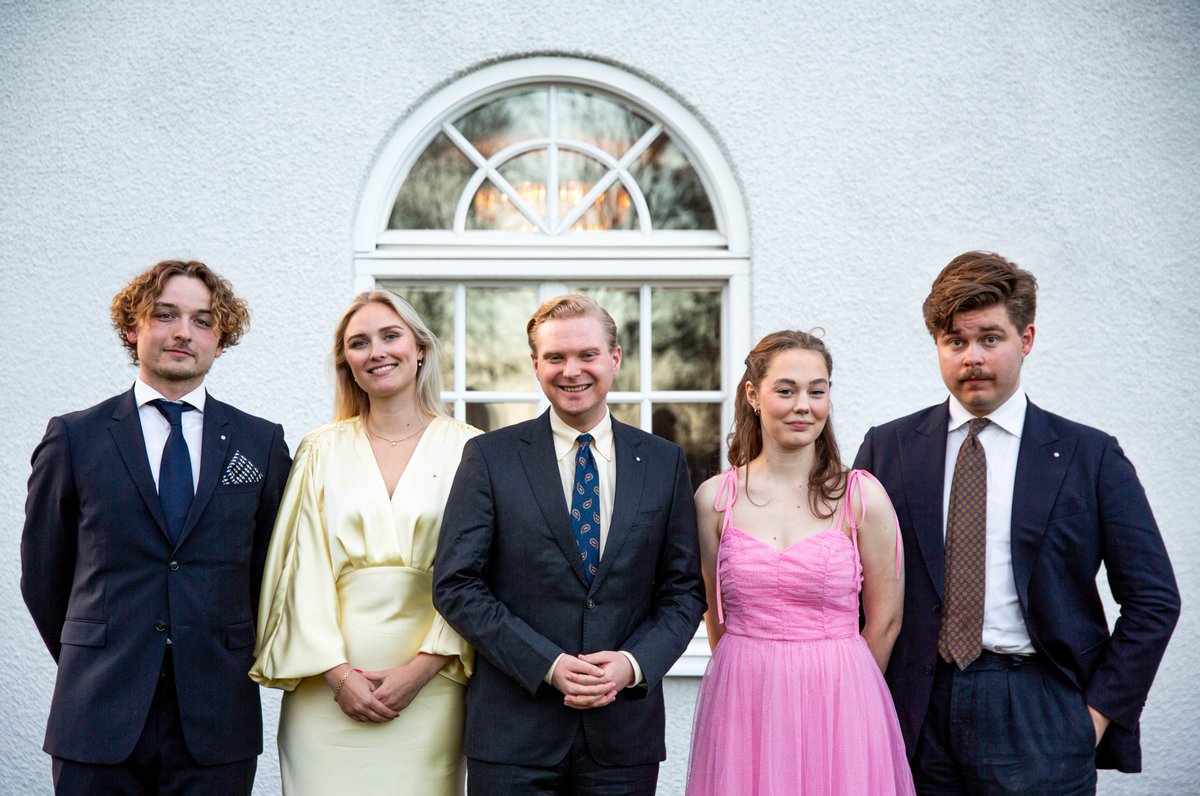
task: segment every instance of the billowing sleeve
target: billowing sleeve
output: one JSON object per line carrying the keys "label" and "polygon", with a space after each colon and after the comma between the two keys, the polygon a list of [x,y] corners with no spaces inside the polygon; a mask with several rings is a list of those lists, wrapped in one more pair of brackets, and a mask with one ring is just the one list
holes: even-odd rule
{"label": "billowing sleeve", "polygon": [[265,686],[293,690],[302,678],[319,674],[347,660],[347,650],[340,628],[338,599],[323,508],[323,481],[319,431],[303,439],[295,458],[275,524],[263,579],[257,627],[256,661],[249,674],[252,679]]}
{"label": "billowing sleeve", "polygon": [[429,654],[451,656],[452,660],[439,671],[440,675],[465,685],[473,672],[474,664],[474,650],[457,632],[453,630],[440,614],[435,611],[432,625],[421,645],[420,652]]}
{"label": "billowing sleeve", "polygon": [[[452,660],[438,673],[457,682],[466,684],[473,672],[475,651],[462,636],[449,625],[435,608],[432,624],[421,645],[420,652],[430,654],[452,656]],[[453,479],[461,460],[463,448],[468,440],[482,433],[474,427],[463,424],[455,424],[453,441],[445,446],[445,461],[442,468],[444,477],[443,482],[448,485]],[[438,526],[439,534],[441,525],[439,520]]]}

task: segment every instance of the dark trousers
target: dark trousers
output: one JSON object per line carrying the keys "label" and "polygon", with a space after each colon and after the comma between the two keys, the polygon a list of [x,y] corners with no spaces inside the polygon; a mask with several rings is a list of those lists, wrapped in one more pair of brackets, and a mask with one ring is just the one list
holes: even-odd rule
{"label": "dark trousers", "polygon": [[659,763],[630,766],[605,766],[595,761],[588,749],[584,732],[579,730],[565,758],[557,765],[545,767],[504,764],[468,758],[467,786],[470,796],[652,796],[656,792]]}
{"label": "dark trousers", "polygon": [[257,765],[257,757],[225,764],[205,766],[198,764],[189,754],[182,730],[170,651],[168,647],[145,726],[129,758],[121,763],[109,765],[83,763],[58,757],[52,759],[55,793],[59,796],[91,796],[98,793],[107,796],[138,796],[186,794],[193,796],[250,796]]}
{"label": "dark trousers", "polygon": [[1084,696],[1037,656],[1012,656],[985,652],[964,671],[939,660],[930,703],[912,761],[917,794],[928,796],[1019,794],[1023,796],[1092,794],[1096,793],[1095,732]]}

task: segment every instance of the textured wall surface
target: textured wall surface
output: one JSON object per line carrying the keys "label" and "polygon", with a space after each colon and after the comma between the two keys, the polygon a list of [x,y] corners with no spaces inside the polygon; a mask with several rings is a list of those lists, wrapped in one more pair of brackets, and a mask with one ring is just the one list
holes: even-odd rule
{"label": "textured wall surface", "polygon": [[[195,4],[138,0],[110,4],[0,0],[0,370],[6,431],[0,439],[0,650],[12,675],[0,721],[0,793],[49,793],[49,761],[39,749],[55,671],[19,599],[17,553],[29,456],[51,415],[82,408],[128,387],[134,375],[107,324],[108,300],[130,275],[167,256],[202,258],[230,278],[254,309],[254,329],[214,367],[208,386],[216,396],[284,423],[291,444],[328,417],[327,338],[352,289],[351,225],[366,177],[388,132],[429,92],[482,63],[538,52],[561,52],[610,61],[645,76],[684,102],[718,138],[744,190],[752,231],[753,332],[823,325],[836,359],[835,415],[847,460],[869,426],[942,399],[944,392],[918,309],[933,276],[954,254],[978,247],[998,250],[1037,273],[1042,288],[1036,347],[1026,366],[1025,385],[1035,403],[1116,434],[1140,471],[1174,561],[1187,607],[1144,713],[1145,774],[1100,776],[1102,794],[1196,793],[1194,742],[1200,723],[1193,662],[1200,656],[1200,626],[1191,608],[1200,590],[1195,463],[1200,456],[1200,422],[1194,408],[1200,366],[1196,252],[1200,250],[1200,7],[1192,2],[867,3],[818,0],[793,10],[774,4],[691,2],[567,4],[528,0],[417,2]],[[696,680],[669,682],[669,759],[661,792],[681,793]],[[279,786],[273,729],[260,765],[258,792],[275,794]],[[267,723],[274,726],[276,698],[269,697]]]}

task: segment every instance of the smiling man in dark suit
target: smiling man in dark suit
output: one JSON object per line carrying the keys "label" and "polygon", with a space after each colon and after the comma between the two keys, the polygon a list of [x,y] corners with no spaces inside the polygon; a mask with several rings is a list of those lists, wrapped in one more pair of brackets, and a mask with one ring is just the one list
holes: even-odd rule
{"label": "smiling man in dark suit", "polygon": [[54,789],[60,794],[250,794],[263,740],[258,688],[250,679],[257,600],[268,541],[290,463],[281,426],[246,414],[207,395],[202,383],[214,360],[237,342],[248,326],[249,313],[228,282],[197,261],[163,261],[132,280],[112,301],[113,324],[139,370],[133,389],[85,410],[54,418],[33,455],[21,549],[23,597],[59,669],[43,749],[53,756]]}
{"label": "smiling man in dark suit", "polygon": [[622,358],[612,318],[589,297],[576,294],[548,300],[526,326],[535,373],[552,407],[540,417],[469,441],[448,500],[435,564],[434,601],[441,614],[478,650],[477,667],[470,684],[464,746],[471,794],[653,794],[660,760],[665,758],[662,679],[691,639],[705,609],[692,495],[684,453],[677,446],[613,419],[605,400]]}
{"label": "smiling man in dark suit", "polygon": [[[1033,347],[1037,284],[1033,275],[996,254],[970,251],[952,260],[936,279],[923,307],[927,326],[936,343],[943,380],[951,394],[947,402],[869,430],[853,466],[876,473],[894,502],[903,534],[906,571],[905,615],[887,672],[920,794],[1094,794],[1097,766],[1140,771],[1139,716],[1180,611],[1179,594],[1164,545],[1134,468],[1112,436],[1050,413],[1029,402],[1020,384],[1021,365]],[[1101,563],[1120,612],[1111,634],[1095,580]]]}

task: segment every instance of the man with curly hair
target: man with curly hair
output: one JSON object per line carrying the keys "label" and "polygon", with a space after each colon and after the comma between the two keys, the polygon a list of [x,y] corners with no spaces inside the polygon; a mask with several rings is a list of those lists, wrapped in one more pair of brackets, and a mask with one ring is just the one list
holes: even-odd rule
{"label": "man with curly hair", "polygon": [[242,412],[208,395],[202,382],[215,360],[247,331],[250,313],[227,281],[198,261],[168,260],[135,277],[112,301],[112,322],[139,373],[132,389],[90,408],[51,419],[44,437],[33,453],[21,549],[23,597],[58,669],[43,749],[52,756],[57,794],[131,793],[250,794],[263,741],[258,689],[249,679],[260,583],[270,534],[291,462],[280,426]]}

